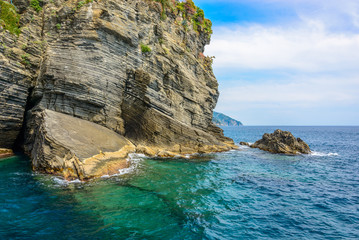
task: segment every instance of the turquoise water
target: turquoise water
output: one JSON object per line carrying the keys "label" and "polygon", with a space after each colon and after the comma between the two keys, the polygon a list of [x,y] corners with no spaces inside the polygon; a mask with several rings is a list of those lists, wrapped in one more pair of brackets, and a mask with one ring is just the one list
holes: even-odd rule
{"label": "turquoise water", "polygon": [[[118,176],[96,180],[88,183],[66,182],[58,178],[32,173],[28,159],[22,156],[13,157],[0,161],[0,239],[359,239],[359,127],[281,127],[306,141],[315,152],[311,155],[292,156],[276,155],[244,147],[238,151],[200,156],[196,159],[188,160],[183,159],[169,160],[149,159],[133,156],[134,168],[129,169]],[[226,127],[224,132],[237,142],[244,141],[255,142],[264,132],[273,132],[276,127]]]}

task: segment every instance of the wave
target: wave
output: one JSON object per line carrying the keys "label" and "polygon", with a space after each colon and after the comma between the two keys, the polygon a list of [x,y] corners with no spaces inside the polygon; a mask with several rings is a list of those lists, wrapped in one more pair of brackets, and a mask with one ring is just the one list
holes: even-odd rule
{"label": "wave", "polygon": [[82,183],[84,182],[78,179],[70,181],[68,180],[63,179],[59,177],[53,177],[53,181],[54,181],[56,185],[67,186],[65,185],[74,184]]}
{"label": "wave", "polygon": [[[235,144],[241,149],[246,149],[251,147],[246,145],[241,145],[238,143]],[[254,142],[248,142],[249,146],[250,145],[254,144]]]}
{"label": "wave", "polygon": [[310,155],[315,156],[321,156],[319,157],[326,156],[339,156],[339,155],[338,153],[334,153],[330,152],[331,153],[325,153],[313,151]]}
{"label": "wave", "polygon": [[108,178],[116,176],[119,176],[131,173],[135,171],[140,163],[144,158],[147,158],[147,156],[143,154],[134,153],[130,153],[128,159],[126,160],[130,163],[130,167],[118,170],[118,173],[111,175],[104,175],[100,177],[103,178]]}

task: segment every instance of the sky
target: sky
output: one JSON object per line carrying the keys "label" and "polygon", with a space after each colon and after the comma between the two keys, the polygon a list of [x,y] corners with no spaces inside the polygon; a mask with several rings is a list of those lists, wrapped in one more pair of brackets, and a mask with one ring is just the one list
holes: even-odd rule
{"label": "sky", "polygon": [[196,5],[204,9],[206,17],[212,20],[214,33],[210,45],[206,47],[205,55],[216,56],[213,66],[214,71],[219,83],[220,96],[216,110],[241,121],[246,125],[359,125],[359,0],[353,0],[195,0]]}

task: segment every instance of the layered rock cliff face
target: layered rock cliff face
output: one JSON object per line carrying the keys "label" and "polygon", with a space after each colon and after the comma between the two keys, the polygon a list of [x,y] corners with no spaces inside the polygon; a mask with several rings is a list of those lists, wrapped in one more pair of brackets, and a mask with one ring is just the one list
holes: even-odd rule
{"label": "layered rock cliff face", "polygon": [[[170,8],[164,8],[157,2],[146,0],[123,0],[93,1],[54,0],[44,1],[40,8],[29,7],[29,1],[13,0],[20,14],[21,35],[17,36],[3,29],[0,34],[0,134],[0,147],[9,148],[22,145],[31,158],[34,169],[63,175],[68,178],[90,178],[108,172],[116,166],[115,162],[122,162],[127,153],[137,151],[150,155],[169,156],[201,152],[225,151],[234,147],[232,140],[224,137],[222,131],[211,123],[212,115],[218,98],[217,81],[203,54],[205,45],[209,43],[210,33],[200,28],[195,31],[191,25],[183,27],[184,16]],[[101,144],[105,139],[110,142]]]}

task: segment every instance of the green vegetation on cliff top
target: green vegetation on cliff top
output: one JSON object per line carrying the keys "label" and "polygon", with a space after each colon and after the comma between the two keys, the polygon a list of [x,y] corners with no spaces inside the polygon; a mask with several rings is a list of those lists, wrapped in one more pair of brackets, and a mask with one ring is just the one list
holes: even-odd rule
{"label": "green vegetation on cliff top", "polygon": [[153,0],[160,3],[162,8],[162,19],[166,18],[166,9],[170,9],[174,14],[181,14],[183,18],[182,24],[186,29],[188,26],[188,22],[193,24],[193,28],[196,32],[200,32],[204,31],[210,35],[213,33],[212,28],[212,22],[208,19],[205,18],[204,11],[200,8],[196,6],[192,0],[181,1],[177,0]]}
{"label": "green vegetation on cliff top", "polygon": [[[166,9],[170,9],[169,10],[176,15],[181,14],[183,19],[181,23],[184,28],[187,29],[189,23],[192,24],[193,28],[196,32],[204,32],[210,35],[213,33],[212,28],[212,22],[208,19],[205,18],[204,11],[200,8],[196,6],[192,0],[181,1],[177,0],[153,0],[161,4],[162,12],[162,19],[166,19]],[[0,26],[14,34],[19,35],[21,31],[20,30],[19,25],[20,15],[16,11],[15,6],[3,0],[0,0]],[[42,9],[41,4],[42,0],[30,0],[30,5],[35,11],[40,12]],[[86,3],[92,2],[92,0],[79,1],[77,8],[80,8]]]}
{"label": "green vegetation on cliff top", "polygon": [[20,32],[19,25],[20,15],[17,13],[15,7],[11,4],[6,1],[0,0],[0,26],[5,29],[9,31],[13,34],[19,35],[21,31]]}

